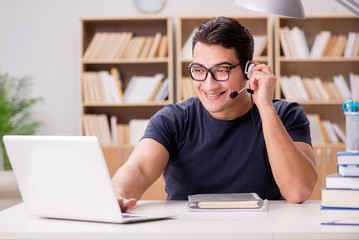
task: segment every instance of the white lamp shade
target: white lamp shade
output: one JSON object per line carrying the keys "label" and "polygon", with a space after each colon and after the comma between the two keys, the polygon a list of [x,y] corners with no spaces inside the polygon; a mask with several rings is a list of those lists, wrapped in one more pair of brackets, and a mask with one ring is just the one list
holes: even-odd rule
{"label": "white lamp shade", "polygon": [[305,19],[305,15],[304,10],[302,4],[300,0],[235,0],[235,5],[251,10],[264,13],[268,13],[273,14],[287,16],[296,18]]}

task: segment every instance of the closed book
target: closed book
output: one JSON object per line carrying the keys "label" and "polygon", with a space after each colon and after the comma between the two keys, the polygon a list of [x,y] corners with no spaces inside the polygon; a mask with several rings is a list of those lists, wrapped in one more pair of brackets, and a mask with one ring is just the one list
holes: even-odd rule
{"label": "closed book", "polygon": [[337,162],[340,165],[359,165],[359,152],[354,152],[340,151],[336,153],[337,157]]}
{"label": "closed book", "polygon": [[333,173],[335,174],[326,175],[325,177],[326,187],[329,188],[350,188],[348,189],[358,188],[359,190],[359,178],[357,177],[342,176],[337,173]]}
{"label": "closed book", "polygon": [[359,225],[359,209],[340,209],[326,208],[322,208],[321,213],[321,224],[324,225]]}
{"label": "closed book", "polygon": [[322,197],[322,206],[325,207],[346,208],[359,208],[359,188],[350,189],[348,188],[323,188],[321,189]]}
{"label": "closed book", "polygon": [[355,177],[352,179],[355,179],[358,183],[357,188],[359,188],[359,165],[338,165],[338,173],[340,176]]}
{"label": "closed book", "polygon": [[188,196],[189,203],[188,204],[188,208],[212,209],[238,209],[236,208],[245,209],[258,209],[263,206],[264,202],[256,193],[228,193],[224,194],[197,194]]}

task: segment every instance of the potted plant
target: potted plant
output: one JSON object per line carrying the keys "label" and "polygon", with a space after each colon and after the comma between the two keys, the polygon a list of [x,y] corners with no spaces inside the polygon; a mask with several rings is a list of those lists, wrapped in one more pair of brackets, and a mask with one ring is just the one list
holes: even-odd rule
{"label": "potted plant", "polygon": [[3,140],[3,135],[33,135],[42,123],[34,119],[32,110],[33,106],[44,100],[40,97],[36,98],[32,98],[30,95],[32,88],[31,79],[28,77],[18,78],[9,76],[9,74],[0,72],[0,139],[3,164],[4,170],[12,170],[4,145]]}

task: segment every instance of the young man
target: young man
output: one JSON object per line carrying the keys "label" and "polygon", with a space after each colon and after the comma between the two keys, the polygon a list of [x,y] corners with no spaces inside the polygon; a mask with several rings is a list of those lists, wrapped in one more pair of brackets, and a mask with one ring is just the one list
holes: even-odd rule
{"label": "young man", "polygon": [[169,200],[187,200],[188,195],[202,193],[220,193],[255,192],[265,199],[285,199],[289,202],[299,203],[309,198],[317,180],[313,151],[311,146],[309,122],[299,104],[273,100],[276,79],[270,67],[255,62],[250,72],[249,85],[253,93],[246,92],[245,64],[253,58],[253,39],[248,30],[238,23],[235,19],[220,17],[202,25],[193,38],[193,61],[189,67],[197,97],[190,98],[181,103],[168,105],[153,116],[142,139],[136,146],[128,161],[118,171],[113,178],[113,185],[123,211],[134,206],[143,193],[163,172],[166,185],[165,189]]}

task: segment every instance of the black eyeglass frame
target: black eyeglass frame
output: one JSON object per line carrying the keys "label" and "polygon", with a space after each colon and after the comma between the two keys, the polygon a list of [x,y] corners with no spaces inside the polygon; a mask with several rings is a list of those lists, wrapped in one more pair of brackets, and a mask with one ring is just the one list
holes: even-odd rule
{"label": "black eyeglass frame", "polygon": [[[217,65],[210,67],[212,68],[207,68],[204,66],[196,63],[196,64],[191,63],[188,67],[188,69],[190,73],[191,78],[195,81],[205,81],[207,79],[208,73],[209,72],[211,73],[212,77],[215,81],[227,81],[229,79],[230,73],[231,70],[241,65],[241,63],[239,63],[235,65],[225,66],[221,65]],[[212,71],[213,68],[217,68],[215,67],[223,67],[227,68],[228,74],[228,75],[227,79],[223,80],[217,80],[214,75]],[[191,70],[192,66],[198,66],[203,68],[206,69],[206,73],[204,79],[202,80],[198,80],[193,77],[192,72]]]}

